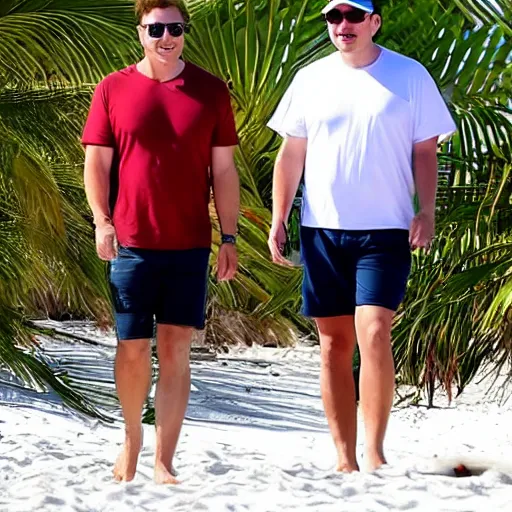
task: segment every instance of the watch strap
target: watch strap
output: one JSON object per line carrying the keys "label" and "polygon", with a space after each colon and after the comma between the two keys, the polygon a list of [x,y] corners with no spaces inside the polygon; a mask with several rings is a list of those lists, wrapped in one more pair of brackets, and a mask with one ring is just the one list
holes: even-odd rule
{"label": "watch strap", "polygon": [[222,234],[221,236],[221,240],[222,244],[226,243],[231,244],[235,244],[236,242],[236,236],[234,235],[226,234]]}

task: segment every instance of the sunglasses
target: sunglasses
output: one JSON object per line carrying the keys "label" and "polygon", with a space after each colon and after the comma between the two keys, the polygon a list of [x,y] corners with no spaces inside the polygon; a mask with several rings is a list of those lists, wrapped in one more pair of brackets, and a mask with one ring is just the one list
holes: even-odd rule
{"label": "sunglasses", "polygon": [[177,22],[172,23],[154,23],[150,24],[142,25],[141,26],[148,29],[148,35],[153,38],[162,38],[164,34],[166,27],[170,36],[175,37],[179,37],[183,35],[183,33],[188,33],[190,29],[189,25],[183,23]]}
{"label": "sunglasses", "polygon": [[345,19],[348,23],[358,24],[363,22],[366,18],[368,12],[358,9],[354,9],[344,12],[337,9],[333,9],[325,14],[325,19],[328,23],[336,25],[340,24]]}

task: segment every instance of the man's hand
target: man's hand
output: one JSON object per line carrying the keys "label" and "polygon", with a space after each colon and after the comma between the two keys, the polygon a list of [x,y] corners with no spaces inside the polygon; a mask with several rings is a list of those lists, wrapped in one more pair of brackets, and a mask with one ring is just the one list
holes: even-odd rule
{"label": "man's hand", "polygon": [[228,243],[222,243],[219,249],[217,261],[217,277],[218,281],[228,281],[233,279],[236,273],[238,264],[237,250],[234,244]]}
{"label": "man's hand", "polygon": [[283,222],[279,222],[276,225],[272,225],[269,235],[268,244],[272,257],[272,261],[275,263],[288,266],[293,266],[293,262],[287,259],[283,256],[283,252],[286,244],[287,238],[285,227]]}
{"label": "man's hand", "polygon": [[96,247],[99,258],[105,261],[111,261],[117,257],[117,241],[115,229],[113,225],[109,223],[102,223],[96,227],[95,236],[96,234]]}
{"label": "man's hand", "polygon": [[409,242],[412,250],[419,248],[429,249],[435,233],[435,218],[433,214],[421,212],[416,215],[411,224],[409,239]]}

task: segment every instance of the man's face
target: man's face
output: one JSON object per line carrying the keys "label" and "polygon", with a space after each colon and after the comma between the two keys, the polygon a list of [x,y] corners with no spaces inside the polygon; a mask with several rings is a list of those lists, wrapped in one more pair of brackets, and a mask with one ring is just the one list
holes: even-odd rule
{"label": "man's face", "polygon": [[[369,47],[372,43],[374,35],[376,34],[381,24],[381,19],[379,15],[373,15],[347,5],[339,5],[333,9],[339,13],[326,14],[329,34],[332,42],[341,52],[356,52]],[[338,23],[340,17],[338,14],[344,15],[342,21]],[[344,17],[347,13],[351,22]]]}
{"label": "man's face", "polygon": [[[166,62],[175,61],[182,55],[184,44],[184,34],[183,30],[184,22],[183,16],[178,8],[173,6],[166,8],[155,8],[142,17],[138,30],[140,41],[145,51],[146,56],[156,59],[161,62]],[[171,35],[167,26],[163,29],[162,24],[179,24],[171,26],[171,30],[175,35]]]}

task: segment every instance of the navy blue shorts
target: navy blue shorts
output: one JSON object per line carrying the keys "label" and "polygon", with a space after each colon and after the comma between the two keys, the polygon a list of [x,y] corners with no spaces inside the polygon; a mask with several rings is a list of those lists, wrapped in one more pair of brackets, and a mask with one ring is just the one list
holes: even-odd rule
{"label": "navy blue shorts", "polygon": [[120,246],[117,258],[110,263],[110,285],[113,297],[118,340],[153,338],[154,323],[188,326],[200,329],[204,328],[208,280],[210,249],[202,248],[198,249],[169,251],[128,248]]}
{"label": "navy blue shorts", "polygon": [[301,256],[304,272],[302,291],[303,297],[303,314],[310,317],[326,317],[346,315],[354,315],[356,306],[371,305],[379,306],[395,311],[403,299],[411,266],[411,255],[408,230],[391,229],[360,231],[320,229],[302,226],[301,231]]}

